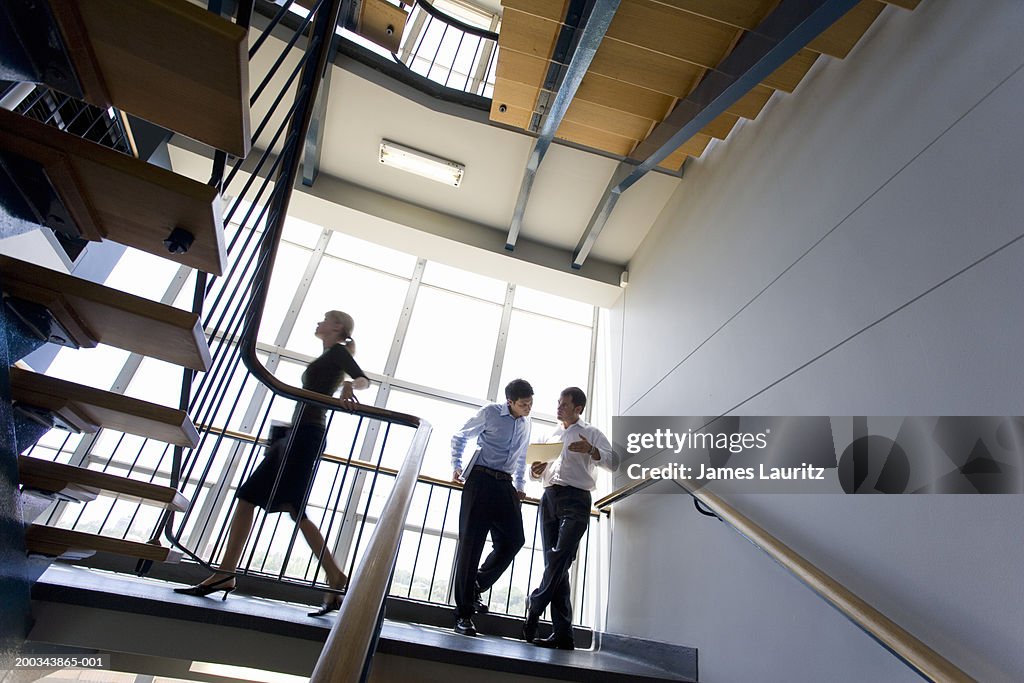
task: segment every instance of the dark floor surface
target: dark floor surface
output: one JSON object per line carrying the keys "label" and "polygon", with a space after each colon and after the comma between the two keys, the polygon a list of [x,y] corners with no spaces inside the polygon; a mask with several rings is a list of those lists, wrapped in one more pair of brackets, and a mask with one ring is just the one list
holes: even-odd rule
{"label": "dark floor surface", "polygon": [[[543,649],[516,639],[484,634],[477,637],[459,636],[449,628],[385,619],[378,650],[383,653],[482,669],[572,681],[601,682],[650,681],[693,681],[696,677],[696,651],[689,649],[620,636],[595,638],[596,647],[588,650],[562,651]],[[159,580],[56,563],[45,572],[33,589],[33,600],[126,611],[170,618],[244,628],[322,642],[333,623],[334,615],[316,618],[307,616],[308,606],[234,593],[226,600],[181,596],[171,591],[178,585]]]}

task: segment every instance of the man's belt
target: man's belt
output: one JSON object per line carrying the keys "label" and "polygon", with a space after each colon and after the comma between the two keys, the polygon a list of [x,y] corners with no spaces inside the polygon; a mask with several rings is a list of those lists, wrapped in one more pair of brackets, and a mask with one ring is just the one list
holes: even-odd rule
{"label": "man's belt", "polygon": [[508,481],[512,482],[512,475],[506,472],[489,468],[479,465],[474,465],[471,472],[480,472],[488,475],[496,479]]}

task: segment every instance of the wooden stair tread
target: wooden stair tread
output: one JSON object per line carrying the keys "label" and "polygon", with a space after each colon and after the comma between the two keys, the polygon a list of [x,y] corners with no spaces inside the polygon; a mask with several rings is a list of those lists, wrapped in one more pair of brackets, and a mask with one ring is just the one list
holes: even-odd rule
{"label": "wooden stair tread", "polygon": [[19,455],[19,479],[21,484],[31,488],[54,493],[68,492],[69,497],[76,498],[74,491],[84,489],[92,493],[92,497],[100,493],[114,494],[133,501],[156,504],[170,510],[183,512],[187,509],[189,501],[177,489],[148,482],[131,479],[100,471]]}
{"label": "wooden stair tread", "polygon": [[12,399],[27,405],[54,411],[70,424],[85,432],[93,432],[100,428],[108,428],[184,447],[195,447],[199,439],[196,429],[183,411],[28,371],[12,366],[9,370]]}
{"label": "wooden stair tread", "polygon": [[57,557],[71,550],[95,550],[162,562],[176,560],[179,555],[169,548],[157,545],[41,525],[33,524],[26,529],[25,537],[26,549],[31,552]]}
{"label": "wooden stair tread", "polygon": [[[0,108],[0,153],[11,153],[41,165],[85,239],[96,241],[108,239],[217,275],[222,274],[226,259],[223,232],[221,200],[217,189]],[[191,232],[196,239],[187,252],[178,255],[169,252],[162,242],[176,226]]]}
{"label": "wooden stair tread", "polygon": [[102,343],[204,372],[210,368],[211,356],[198,315],[33,264],[0,255],[0,270],[3,274],[2,287],[6,295],[46,306],[80,347],[92,347]]}
{"label": "wooden stair tread", "polygon": [[85,99],[101,107],[113,106],[242,158],[251,148],[247,30],[185,0],[49,0],[85,89]]}

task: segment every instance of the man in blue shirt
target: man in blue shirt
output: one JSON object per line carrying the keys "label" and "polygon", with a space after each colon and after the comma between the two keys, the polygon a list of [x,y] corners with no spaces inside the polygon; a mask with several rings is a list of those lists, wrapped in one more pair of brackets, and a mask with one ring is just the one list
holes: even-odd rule
{"label": "man in blue shirt", "polygon": [[[516,378],[505,387],[506,403],[487,405],[477,412],[452,438],[453,482],[464,480],[459,521],[459,538],[454,579],[454,592],[456,604],[456,633],[473,636],[477,633],[471,617],[478,609],[479,594],[490,588],[508,567],[525,542],[520,507],[525,494],[525,468],[531,425],[528,417],[533,404],[533,388],[527,381]],[[469,440],[476,437],[477,450],[463,470],[462,455]],[[482,564],[478,566],[488,532],[492,541],[492,550]],[[481,612],[487,608],[480,604]]]}

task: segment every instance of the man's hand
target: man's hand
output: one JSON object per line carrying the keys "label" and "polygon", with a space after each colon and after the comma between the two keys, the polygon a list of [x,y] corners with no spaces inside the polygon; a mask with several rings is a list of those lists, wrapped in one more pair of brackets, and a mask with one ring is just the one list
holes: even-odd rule
{"label": "man's hand", "polygon": [[517,493],[519,501],[524,501],[527,495],[525,491],[523,490],[517,490]]}
{"label": "man's hand", "polygon": [[589,453],[593,460],[600,460],[600,454],[598,449],[594,448],[592,444],[582,435],[580,435],[579,440],[569,444],[568,450],[578,453]]}
{"label": "man's hand", "polygon": [[452,481],[453,483],[460,484],[464,483],[462,477],[463,469],[457,468],[453,470]]}
{"label": "man's hand", "polygon": [[546,462],[534,462],[531,466],[531,477],[538,480],[546,469],[547,465]]}

